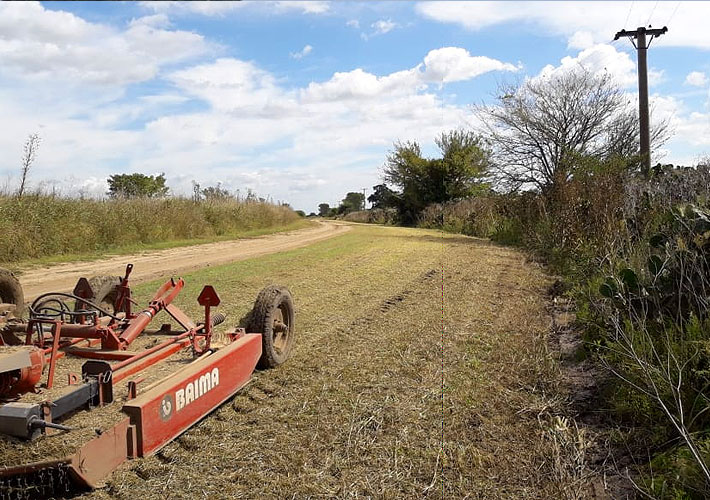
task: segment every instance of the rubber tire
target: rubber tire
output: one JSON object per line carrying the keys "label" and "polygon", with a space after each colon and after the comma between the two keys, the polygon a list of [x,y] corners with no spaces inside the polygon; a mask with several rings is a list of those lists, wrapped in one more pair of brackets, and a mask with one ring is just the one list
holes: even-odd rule
{"label": "rubber tire", "polygon": [[[117,292],[115,286],[120,285],[122,278],[118,276],[99,276],[94,276],[88,279],[93,295],[90,300],[100,306],[101,306],[103,302],[108,302],[112,305],[104,308],[110,312],[115,314],[114,305]],[[80,309],[78,301],[75,305],[75,311]]]}
{"label": "rubber tire", "polygon": [[8,303],[17,305],[14,315],[18,317],[20,316],[24,307],[24,293],[19,281],[12,272],[4,268],[0,268],[0,303]]}
{"label": "rubber tire", "polygon": [[[257,298],[251,311],[247,328],[247,333],[262,333],[262,354],[256,367],[262,369],[267,369],[276,367],[286,361],[290,355],[294,343],[295,329],[295,313],[292,295],[286,287],[270,285],[262,289]],[[280,352],[275,348],[273,326],[274,318],[279,307],[284,317],[284,321],[289,327],[285,348]]]}

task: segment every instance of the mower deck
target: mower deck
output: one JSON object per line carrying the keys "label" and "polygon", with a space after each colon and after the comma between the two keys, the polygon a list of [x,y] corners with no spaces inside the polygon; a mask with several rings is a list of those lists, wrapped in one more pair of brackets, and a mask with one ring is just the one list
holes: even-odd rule
{"label": "mower deck", "polygon": [[[64,489],[99,487],[109,474],[127,460],[145,457],[154,453],[204,417],[248,383],[257,364],[270,369],[288,358],[293,338],[293,303],[287,288],[267,286],[256,300],[247,330],[240,328],[223,334],[219,345],[212,342],[214,327],[226,320],[223,313],[212,315],[210,310],[221,302],[211,285],[205,286],[197,300],[205,309],[204,322],[195,322],[171,302],[185,285],[182,279],[165,282],[142,312],[134,313],[128,280],[132,265],[127,266],[125,277],[108,286],[99,298],[88,279],[79,280],[73,294],[57,293],[43,294],[29,306],[30,319],[26,322],[5,319],[6,331],[0,339],[0,497],[27,498],[55,496]],[[164,325],[160,330],[145,331],[159,312],[166,311],[178,326],[176,331]],[[61,301],[68,298],[74,301],[73,309]],[[103,278],[93,283],[107,283]],[[0,302],[11,302],[1,296]]]}
{"label": "mower deck", "polygon": [[[114,395],[114,402],[108,405],[79,410],[60,422],[73,430],[68,432],[50,432],[40,440],[28,441],[0,434],[0,467],[11,467],[19,463],[53,459],[61,459],[74,452],[83,444],[96,436],[96,429],[106,430],[126,416],[121,410],[124,403],[128,401],[127,381],[117,386]],[[54,400],[71,387],[69,380],[70,374],[81,374],[83,365],[88,359],[68,355],[57,363],[54,388],[50,389],[43,389],[38,393],[29,393],[21,395],[17,401],[25,403],[41,403],[47,400]],[[146,387],[180,370],[195,360],[190,350],[185,349],[171,356],[160,363],[147,368],[134,378],[143,378],[137,387],[139,395]],[[155,334],[147,334],[138,338],[127,352],[137,353],[165,339],[165,335]]]}

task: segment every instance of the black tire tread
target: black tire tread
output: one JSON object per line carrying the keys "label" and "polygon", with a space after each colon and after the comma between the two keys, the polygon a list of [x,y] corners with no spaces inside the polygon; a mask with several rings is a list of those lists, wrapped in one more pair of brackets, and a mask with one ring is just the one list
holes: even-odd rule
{"label": "black tire tread", "polygon": [[[93,294],[90,300],[98,305],[99,305],[109,297],[113,296],[115,299],[116,290],[116,286],[120,284],[123,279],[119,276],[98,275],[90,277],[88,280],[90,286]],[[79,310],[79,302],[75,306],[75,310]],[[111,306],[108,312],[115,312]],[[110,302],[113,303],[113,298]]]}
{"label": "black tire tread", "polygon": [[15,315],[19,317],[24,306],[24,295],[23,290],[16,276],[10,271],[0,267],[0,302],[15,304],[17,307],[15,313]]}
{"label": "black tire tread", "polygon": [[[293,300],[290,291],[285,286],[269,285],[260,291],[249,316],[249,321],[246,331],[250,333],[262,333],[262,354],[257,365],[261,369],[273,368],[283,363],[289,356],[292,349],[295,331],[294,318],[295,318]],[[272,314],[285,300],[290,310],[289,337],[289,344],[281,357],[275,352],[273,344],[273,321]]]}

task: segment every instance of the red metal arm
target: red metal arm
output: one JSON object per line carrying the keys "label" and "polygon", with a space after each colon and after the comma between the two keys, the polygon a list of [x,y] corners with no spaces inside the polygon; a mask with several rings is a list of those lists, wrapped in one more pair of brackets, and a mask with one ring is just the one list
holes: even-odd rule
{"label": "red metal arm", "polygon": [[127,346],[141,334],[157,313],[162,310],[172,302],[182,289],[184,285],[183,279],[179,279],[176,283],[172,278],[164,284],[156,293],[149,306],[136,316],[135,318],[131,319],[127,327],[119,337],[123,346]]}

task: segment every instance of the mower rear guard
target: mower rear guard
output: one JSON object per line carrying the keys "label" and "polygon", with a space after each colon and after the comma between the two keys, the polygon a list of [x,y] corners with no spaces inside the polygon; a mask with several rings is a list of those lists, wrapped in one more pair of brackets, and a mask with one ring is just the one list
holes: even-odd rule
{"label": "mower rear guard", "polygon": [[214,410],[248,383],[261,355],[262,345],[261,334],[245,334],[230,344],[198,359],[179,371],[167,377],[142,394],[126,403],[121,410],[128,416],[111,428],[85,444],[75,453],[63,459],[46,461],[0,469],[0,496],[11,495],[15,488],[22,489],[32,497],[46,495],[46,491],[32,490],[30,485],[38,478],[50,488],[55,489],[51,476],[57,476],[59,481],[69,480],[78,489],[91,489],[99,486],[108,475],[128,459],[146,457],[157,451]]}

